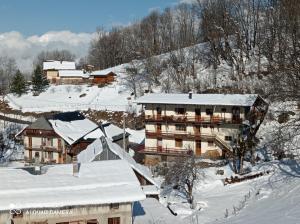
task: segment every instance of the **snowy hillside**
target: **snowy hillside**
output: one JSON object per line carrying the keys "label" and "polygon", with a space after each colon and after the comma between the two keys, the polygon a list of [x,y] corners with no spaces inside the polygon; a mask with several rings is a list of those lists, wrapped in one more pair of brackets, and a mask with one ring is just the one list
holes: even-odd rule
{"label": "snowy hillside", "polygon": [[50,86],[46,91],[42,93],[38,96],[34,96],[31,92],[20,97],[15,96],[11,94],[7,95],[6,99],[11,107],[14,109],[22,110],[24,112],[38,112],[61,111],[87,110],[89,109],[100,110],[123,111],[128,110],[130,102],[127,98],[130,97],[130,92],[127,90],[116,84],[114,84],[101,88],[94,86],[90,87],[86,85],[80,86],[70,85]]}
{"label": "snowy hillside", "polygon": [[[204,60],[195,61],[194,67],[195,69],[195,77],[191,77],[185,70],[182,74],[176,74],[176,71],[168,66],[172,57],[182,57],[185,62],[178,62],[178,69],[185,66],[193,58],[195,54],[201,54],[198,52],[206,52],[208,47],[206,43],[202,43],[197,45],[157,56],[144,60],[136,60],[129,63],[119,65],[105,70],[117,73],[117,81],[110,85],[102,87],[84,85],[80,86],[76,85],[52,85],[44,92],[37,96],[33,96],[32,91],[19,97],[9,94],[5,98],[13,109],[21,110],[24,112],[40,112],[59,111],[82,110],[88,110],[89,108],[97,110],[124,111],[131,109],[128,99],[133,91],[133,81],[135,85],[137,96],[143,95],[146,89],[155,92],[185,92],[182,81],[176,81],[175,75],[182,75],[186,76],[185,87],[197,91],[205,91],[209,89],[228,88],[239,88],[241,92],[247,90],[254,93],[256,89],[263,88],[263,81],[254,76],[250,76],[238,81],[233,77],[233,68],[223,60],[216,70]],[[149,71],[147,60],[151,60],[152,66],[156,66],[159,72],[156,83],[153,80],[153,73],[158,71]],[[256,69],[257,65],[255,61],[246,61],[246,72],[249,73]],[[129,67],[136,67],[139,74],[134,77],[135,82],[130,79],[133,79],[125,69]],[[263,68],[264,61],[259,65]]]}

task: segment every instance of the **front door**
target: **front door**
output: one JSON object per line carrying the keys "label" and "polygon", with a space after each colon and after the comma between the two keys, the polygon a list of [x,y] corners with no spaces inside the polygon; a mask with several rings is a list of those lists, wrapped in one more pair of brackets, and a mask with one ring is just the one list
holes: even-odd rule
{"label": "front door", "polygon": [[198,140],[196,142],[196,156],[200,156],[201,154],[201,142],[202,141]]}

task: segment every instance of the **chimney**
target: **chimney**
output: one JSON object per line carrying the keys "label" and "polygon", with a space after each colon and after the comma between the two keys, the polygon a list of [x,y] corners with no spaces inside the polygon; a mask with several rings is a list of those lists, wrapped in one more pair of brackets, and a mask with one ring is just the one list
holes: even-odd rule
{"label": "chimney", "polygon": [[189,94],[189,99],[192,99],[192,91],[190,91]]}
{"label": "chimney", "polygon": [[78,163],[77,156],[74,156],[73,159],[73,175],[74,177],[78,177],[80,168],[80,163]]}

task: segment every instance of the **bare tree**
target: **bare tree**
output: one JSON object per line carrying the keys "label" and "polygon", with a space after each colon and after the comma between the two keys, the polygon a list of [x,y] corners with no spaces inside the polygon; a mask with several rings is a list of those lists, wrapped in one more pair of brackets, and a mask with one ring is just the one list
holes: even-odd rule
{"label": "bare tree", "polygon": [[165,177],[165,183],[173,186],[176,187],[185,194],[189,203],[190,203],[192,208],[193,208],[194,204],[193,189],[197,181],[204,175],[199,165],[197,164],[196,159],[194,155],[190,155],[192,156],[183,157],[179,157],[171,164]]}

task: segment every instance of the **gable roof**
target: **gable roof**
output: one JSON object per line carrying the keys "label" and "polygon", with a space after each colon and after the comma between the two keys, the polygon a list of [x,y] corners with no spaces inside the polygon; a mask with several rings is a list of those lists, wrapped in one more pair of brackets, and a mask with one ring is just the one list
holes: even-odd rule
{"label": "gable roof", "polygon": [[[132,157],[117,144],[112,142],[110,139],[106,138],[103,140],[107,143],[109,150],[122,160],[125,160],[132,168],[135,171],[145,178],[148,181],[152,184],[159,188],[160,187],[159,185],[152,177],[151,171],[146,167],[142,165],[137,163]],[[83,163],[85,163],[95,161],[96,157],[102,153],[104,151],[101,139],[97,139],[92,143],[84,150],[77,155],[78,162]]]}
{"label": "gable roof", "polygon": [[173,94],[157,93],[155,94],[148,94],[138,98],[135,102],[139,104],[168,104],[199,105],[209,105],[232,106],[252,106],[256,100],[260,96],[256,94],[192,94],[192,98],[189,100],[189,94]]}
{"label": "gable roof", "polygon": [[72,164],[68,164],[52,166],[47,166],[47,172],[42,175],[32,175],[27,171],[20,169],[6,168],[0,169],[0,175],[5,181],[0,181],[0,211],[10,210],[13,204],[15,209],[38,208],[58,208],[68,206],[75,206],[94,205],[114,203],[131,202],[144,200],[145,196],[133,171],[125,161],[119,160],[113,160],[109,161],[105,161],[81,164],[78,177],[73,177]]}
{"label": "gable roof", "polygon": [[[123,139],[123,129],[122,129],[115,125],[111,123],[107,122],[108,123],[104,123],[100,126],[103,132],[109,139],[113,141],[117,141],[121,139]],[[131,133],[125,132],[125,137],[128,137],[130,134]]]}
{"label": "gable roof", "polygon": [[105,69],[103,70],[97,70],[92,72],[91,75],[92,76],[106,76],[110,74],[114,75],[115,76],[117,75],[111,70],[113,69]]}
{"label": "gable roof", "polygon": [[52,126],[50,124],[46,119],[45,117],[38,117],[36,121],[26,127],[26,129],[34,129],[49,130],[53,130]]}
{"label": "gable roof", "polygon": [[63,138],[67,143],[71,145],[86,135],[90,133],[98,128],[98,125],[86,118],[81,114],[78,112],[64,112],[66,113],[62,113],[54,115],[49,119],[49,121],[53,128],[55,132]]}
{"label": "gable roof", "polygon": [[75,67],[75,62],[65,61],[45,61],[47,62],[43,62],[43,70],[65,70],[63,69],[70,70],[75,70],[76,66]]}

